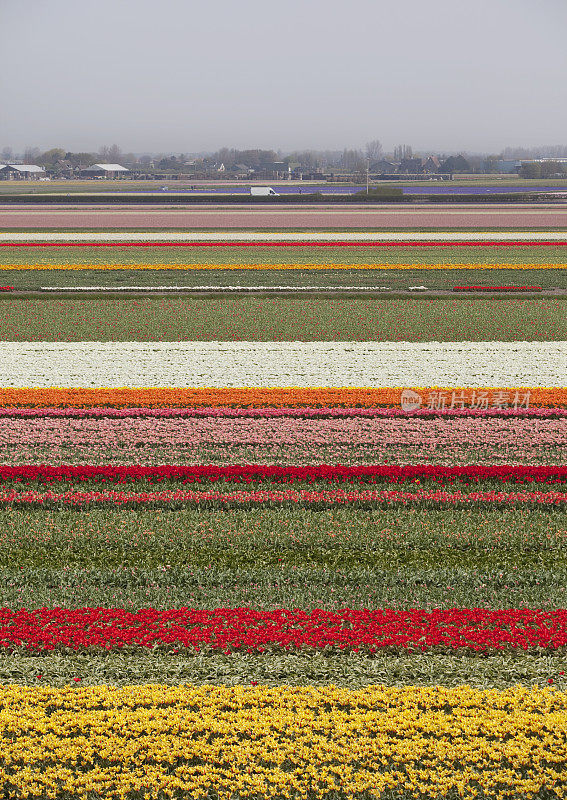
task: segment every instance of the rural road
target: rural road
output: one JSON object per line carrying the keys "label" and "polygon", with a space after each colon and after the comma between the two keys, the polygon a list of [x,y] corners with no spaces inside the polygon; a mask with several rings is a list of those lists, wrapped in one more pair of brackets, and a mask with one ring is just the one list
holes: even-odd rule
{"label": "rural road", "polygon": [[457,206],[422,204],[405,207],[386,205],[371,207],[364,205],[332,205],[309,207],[300,205],[268,206],[234,205],[230,207],[213,207],[206,205],[167,208],[152,204],[143,206],[127,205],[70,207],[66,205],[29,205],[18,207],[0,204],[0,229],[50,228],[93,228],[97,229],[130,228],[150,229],[155,228],[256,229],[355,228],[384,229],[429,228],[445,229],[458,228],[567,228],[567,204],[550,204],[519,206],[499,204],[465,204]]}

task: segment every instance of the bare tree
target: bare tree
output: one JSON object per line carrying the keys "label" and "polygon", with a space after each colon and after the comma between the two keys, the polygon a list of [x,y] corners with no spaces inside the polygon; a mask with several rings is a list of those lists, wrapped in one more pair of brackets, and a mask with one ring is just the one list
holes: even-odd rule
{"label": "bare tree", "polygon": [[341,159],[341,166],[348,171],[353,172],[362,171],[365,167],[365,161],[362,151],[355,149],[345,149],[342,154]]}
{"label": "bare tree", "polygon": [[376,139],[367,143],[365,148],[366,156],[372,163],[381,159],[383,154],[383,148],[381,142]]}
{"label": "bare tree", "polygon": [[120,159],[122,155],[122,152],[120,148],[117,144],[114,144],[110,146],[105,145],[105,146],[100,147],[98,155],[105,163],[117,163]]}
{"label": "bare tree", "polygon": [[122,153],[121,149],[117,144],[113,144],[109,149],[108,155],[110,163],[116,163],[122,158]]}
{"label": "bare tree", "polygon": [[40,150],[36,147],[27,147],[24,152],[23,162],[26,164],[34,164],[40,155]]}
{"label": "bare tree", "polygon": [[394,150],[394,158],[399,161],[413,157],[413,151],[411,145],[398,145]]}
{"label": "bare tree", "polygon": [[13,151],[11,147],[8,146],[3,148],[0,154],[0,158],[4,163],[8,163],[12,162],[14,158]]}

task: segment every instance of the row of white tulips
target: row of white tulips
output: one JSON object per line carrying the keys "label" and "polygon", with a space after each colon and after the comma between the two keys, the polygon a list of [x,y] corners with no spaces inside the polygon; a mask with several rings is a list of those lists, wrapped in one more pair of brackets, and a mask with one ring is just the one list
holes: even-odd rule
{"label": "row of white tulips", "polygon": [[302,342],[0,342],[0,387],[44,387],[57,386],[80,387],[145,387],[338,386],[378,387],[383,386],[567,386],[567,342]]}
{"label": "row of white tulips", "polygon": [[[38,288],[42,292],[50,292],[87,293],[92,292],[119,293],[137,292],[152,293],[174,292],[233,293],[262,292],[346,292],[380,292],[391,291],[391,287],[379,286],[304,286],[282,285],[256,285],[249,286],[231,285],[225,286],[216,284],[215,285],[181,286],[71,286],[62,287],[52,286]],[[427,287],[407,287],[411,290],[425,290]]]}

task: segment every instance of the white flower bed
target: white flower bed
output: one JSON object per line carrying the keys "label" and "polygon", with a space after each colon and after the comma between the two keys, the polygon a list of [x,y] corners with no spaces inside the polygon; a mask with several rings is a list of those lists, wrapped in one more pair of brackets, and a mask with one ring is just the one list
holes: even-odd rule
{"label": "white flower bed", "polygon": [[0,342],[0,387],[125,387],[353,386],[367,387],[402,386],[567,386],[567,342],[452,342],[446,343],[378,342],[185,342]]}
{"label": "white flower bed", "polygon": [[204,285],[197,286],[126,286],[115,287],[103,286],[75,287],[39,287],[40,292],[67,292],[71,293],[82,292],[123,292],[213,292],[217,293],[230,292],[236,293],[255,292],[308,292],[312,291],[321,292],[378,292],[391,291],[391,287],[377,286],[308,286],[276,285],[272,286]]}

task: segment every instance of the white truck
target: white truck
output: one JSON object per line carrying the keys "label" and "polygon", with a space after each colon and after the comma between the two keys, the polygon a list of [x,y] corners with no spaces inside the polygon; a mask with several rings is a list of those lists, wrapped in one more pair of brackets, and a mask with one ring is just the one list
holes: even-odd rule
{"label": "white truck", "polygon": [[269,187],[250,187],[250,196],[281,196],[276,192],[275,192],[273,188]]}

